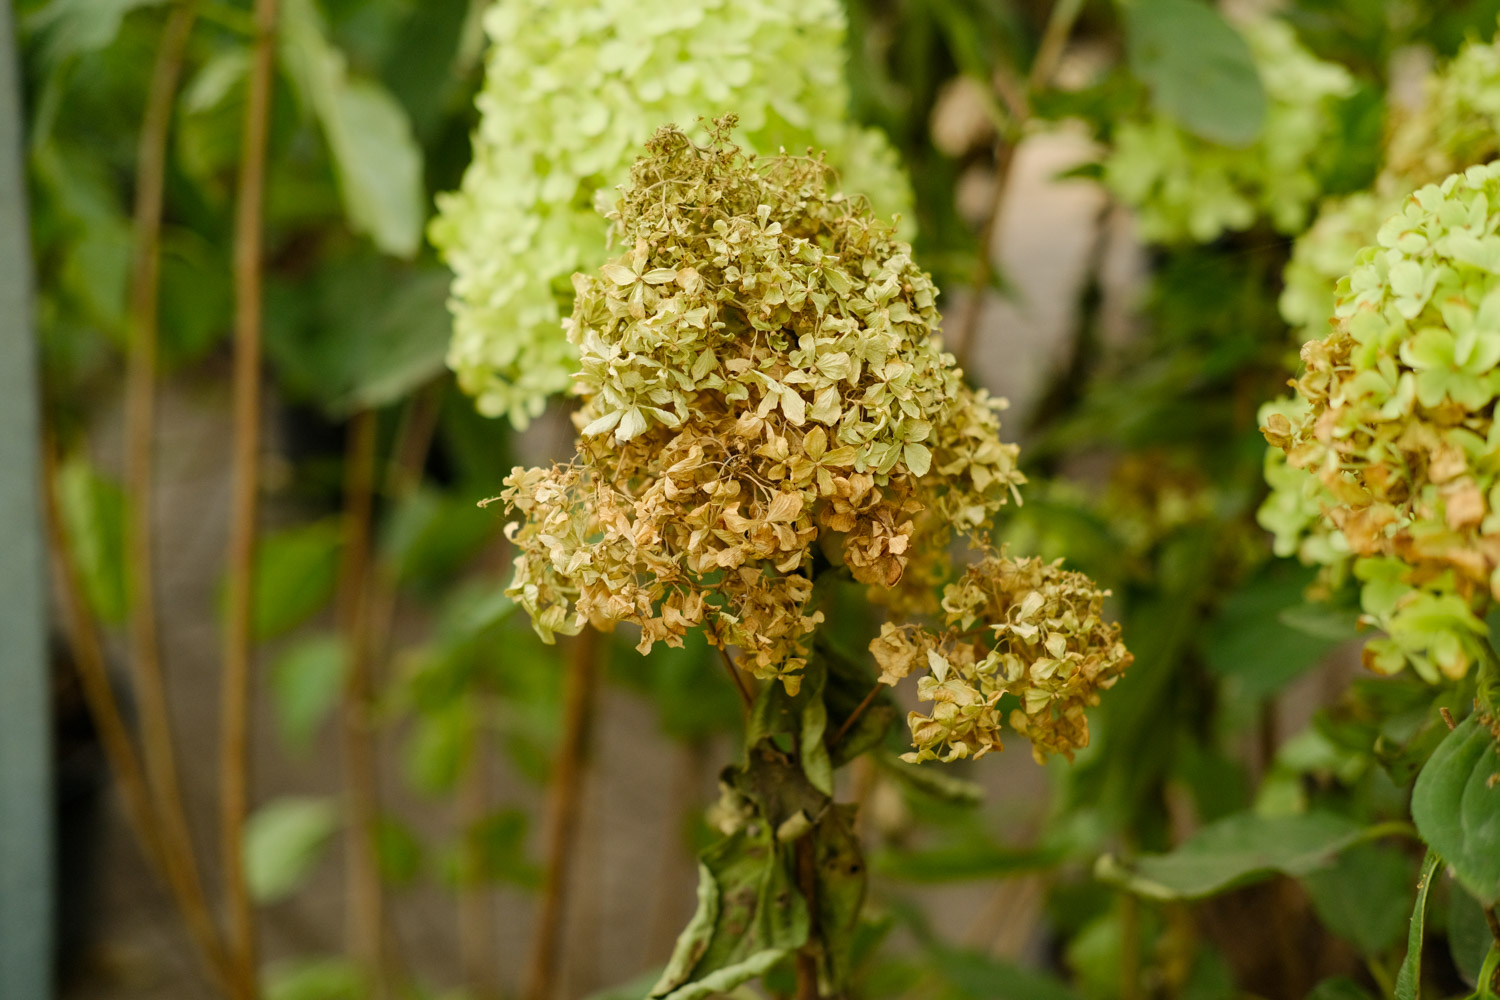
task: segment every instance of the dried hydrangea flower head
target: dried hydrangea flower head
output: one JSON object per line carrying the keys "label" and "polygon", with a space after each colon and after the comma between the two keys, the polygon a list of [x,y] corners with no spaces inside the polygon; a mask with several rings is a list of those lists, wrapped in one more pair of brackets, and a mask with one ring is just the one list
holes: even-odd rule
{"label": "dried hydrangea flower head", "polygon": [[1376,245],[1359,252],[1353,271],[1339,282],[1335,326],[1326,338],[1303,345],[1304,374],[1294,383],[1305,407],[1268,413],[1263,429],[1269,442],[1286,453],[1289,468],[1307,472],[1317,483],[1295,485],[1308,505],[1316,503],[1355,559],[1366,611],[1391,634],[1367,646],[1366,663],[1379,670],[1398,670],[1408,661],[1432,679],[1462,677],[1476,657],[1483,625],[1474,614],[1500,595],[1500,428],[1494,418],[1500,375],[1500,162],[1469,170],[1418,190],[1379,230]]}
{"label": "dried hydrangea flower head", "polygon": [[595,197],[624,182],[640,145],[663,123],[693,121],[707,109],[739,109],[743,144],[760,151],[826,149],[849,190],[863,191],[882,213],[902,212],[911,199],[894,153],[879,132],[850,124],[844,67],[844,13],[835,0],[497,0],[484,17],[491,43],[472,160],[459,190],[442,196],[430,236],[455,272],[451,298],[456,322],[447,360],[485,415],[505,416],[521,427],[540,412],[548,396],[568,389],[578,354],[560,328],[572,297],[571,274],[596,268],[607,257],[604,222],[595,211]]}
{"label": "dried hydrangea flower head", "polygon": [[1266,16],[1241,24],[1269,100],[1262,134],[1247,148],[1234,148],[1195,137],[1164,114],[1154,113],[1142,120],[1122,122],[1117,131],[1114,148],[1105,163],[1104,182],[1124,203],[1137,210],[1142,238],[1157,243],[1209,242],[1226,231],[1246,230],[1264,215],[1281,232],[1299,230],[1321,189],[1313,165],[1320,146],[1335,132],[1335,103],[1354,92],[1354,79],[1339,65],[1318,60],[1300,45],[1290,25]]}
{"label": "dried hydrangea flower head", "polygon": [[571,465],[513,471],[502,498],[526,518],[510,530],[519,552],[511,591],[544,632],[576,633],[585,623],[636,622],[644,650],[701,625],[713,645],[739,647],[744,669],[795,686],[804,661],[803,642],[820,618],[809,606],[815,557],[840,562],[861,582],[890,588],[914,560],[942,558],[950,531],[978,537],[1021,482],[1015,446],[1001,442],[995,403],[969,388],[936,340],[935,288],[888,226],[877,220],[866,202],[831,189],[834,174],[821,160],[784,156],[758,162],[727,142],[732,117],[715,124],[712,144],[701,148],[675,128],[656,133],[610,218],[624,255],[575,280],[578,301],[566,329],[581,358],[578,454]]}
{"label": "dried hydrangea flower head", "polygon": [[918,682],[918,700],[934,703],[930,713],[911,712],[908,717],[915,750],[903,756],[910,762],[978,757],[1001,748],[998,702],[1008,692],[1020,701],[1007,720],[1014,729],[1029,739],[1038,763],[1054,752],[1069,757],[1089,743],[1086,707],[1098,704],[1100,692],[1113,686],[1133,659],[1121,641],[1119,625],[1102,620],[1104,592],[1086,576],[1037,559],[1014,560],[992,551],[943,591],[944,632],[887,623],[870,648],[882,670],[881,681],[892,685],[918,668],[929,670]]}

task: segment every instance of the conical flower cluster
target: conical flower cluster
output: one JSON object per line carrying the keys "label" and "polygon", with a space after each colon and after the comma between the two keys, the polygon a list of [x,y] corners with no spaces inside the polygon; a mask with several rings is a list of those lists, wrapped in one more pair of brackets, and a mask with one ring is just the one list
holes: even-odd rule
{"label": "conical flower cluster", "polygon": [[[1460,677],[1470,668],[1484,627],[1473,612],[1500,598],[1500,430],[1494,416],[1500,380],[1500,162],[1464,172],[1418,190],[1379,230],[1376,245],[1360,251],[1352,272],[1339,282],[1335,326],[1326,338],[1303,345],[1304,374],[1295,383],[1302,405],[1268,413],[1263,430],[1271,444],[1285,452],[1289,470],[1280,484],[1284,492],[1296,491],[1303,512],[1317,504],[1325,521],[1307,526],[1314,533],[1336,530],[1354,558],[1366,610],[1391,636],[1367,647],[1367,663],[1381,670],[1399,670],[1408,660],[1429,677]],[[1312,479],[1297,482],[1290,470],[1301,470]],[[1286,543],[1299,533],[1289,520]]]}
{"label": "conical flower cluster", "polygon": [[591,276],[576,276],[577,303],[567,331],[581,358],[578,456],[571,465],[513,472],[503,498],[526,517],[511,533],[521,553],[512,591],[545,631],[576,632],[587,621],[638,623],[643,650],[701,625],[715,645],[739,647],[745,669],[795,685],[805,639],[820,618],[810,606],[814,560],[842,562],[859,581],[887,588],[897,583],[913,560],[941,558],[949,530],[978,536],[1020,483],[1015,447],[999,440],[995,403],[968,388],[936,340],[935,288],[888,226],[876,219],[865,201],[832,191],[833,172],[819,160],[781,156],[759,164],[728,143],[723,123],[711,145],[702,149],[674,128],[658,131],[611,218],[625,253]]}
{"label": "conical flower cluster", "polygon": [[835,0],[499,0],[484,17],[490,47],[472,161],[459,190],[440,197],[430,236],[455,272],[451,299],[456,322],[447,360],[482,412],[523,425],[540,413],[548,396],[567,390],[577,366],[577,347],[563,335],[561,323],[572,297],[571,274],[597,268],[607,256],[604,225],[594,203],[624,181],[641,144],[664,123],[690,124],[706,113],[740,112],[743,144],[758,151],[826,149],[847,190],[864,192],[882,213],[901,212],[911,199],[895,155],[880,133],[850,124],[844,77],[844,13]]}
{"label": "conical flower cluster", "polygon": [[1422,103],[1410,113],[1396,112],[1381,172],[1371,190],[1325,201],[1313,225],[1296,239],[1292,256],[1284,271],[1284,291],[1279,303],[1282,315],[1291,326],[1297,344],[1326,335],[1334,304],[1334,284],[1349,271],[1358,250],[1373,243],[1380,224],[1400,210],[1405,197],[1418,188],[1500,155],[1500,43],[1474,40],[1466,44],[1453,58],[1426,79]]}

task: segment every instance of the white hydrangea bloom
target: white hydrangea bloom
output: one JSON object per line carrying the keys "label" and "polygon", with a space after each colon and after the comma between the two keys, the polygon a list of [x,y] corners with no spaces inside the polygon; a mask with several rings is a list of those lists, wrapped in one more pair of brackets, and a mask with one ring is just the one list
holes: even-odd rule
{"label": "white hydrangea bloom", "polygon": [[548,396],[570,388],[578,354],[562,332],[561,319],[571,309],[573,272],[594,270],[607,256],[606,224],[597,210],[625,180],[643,142],[668,122],[684,127],[731,112],[739,116],[738,142],[757,152],[825,150],[848,192],[865,194],[882,216],[906,210],[911,195],[894,153],[881,134],[849,123],[847,86],[843,78],[845,19],[837,0],[498,0],[485,17],[490,47],[471,164],[459,190],[440,197],[430,236],[455,272],[451,299],[456,322],[447,360],[485,415],[506,416],[519,427],[540,413]]}

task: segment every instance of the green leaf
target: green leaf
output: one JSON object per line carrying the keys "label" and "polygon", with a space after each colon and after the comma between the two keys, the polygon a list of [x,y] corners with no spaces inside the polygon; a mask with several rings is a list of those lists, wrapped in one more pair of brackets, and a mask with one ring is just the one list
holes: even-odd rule
{"label": "green leaf", "polygon": [[1373,1000],[1370,994],[1355,981],[1347,977],[1341,976],[1323,980],[1318,983],[1307,996],[1306,1000]]}
{"label": "green leaf", "polygon": [[908,764],[892,753],[875,754],[874,759],[884,772],[890,775],[904,787],[918,794],[949,804],[971,806],[979,804],[984,798],[983,789],[975,783],[955,776],[948,771],[939,768]]}
{"label": "green leaf", "polygon": [[1126,8],[1127,47],[1131,71],[1150,87],[1156,107],[1191,132],[1207,140],[1231,146],[1247,146],[1260,135],[1267,113],[1267,98],[1250,49],[1243,37],[1209,4],[1193,0],[1140,0]]}
{"label": "green leaf", "polygon": [[1417,888],[1417,896],[1410,920],[1407,953],[1399,969],[1395,989],[1396,1000],[1420,1000],[1421,986],[1421,955],[1425,930],[1426,910],[1431,887],[1441,862],[1439,855],[1430,849],[1424,861]]}
{"label": "green leaf", "polygon": [[1279,873],[1299,877],[1329,866],[1339,852],[1366,837],[1366,831],[1348,818],[1327,812],[1269,818],[1243,812],[1205,827],[1170,854],[1141,856],[1126,866],[1110,855],[1103,855],[1096,865],[1097,878],[1143,896],[1164,901],[1199,898]]}
{"label": "green leaf", "polygon": [[353,229],[368,234],[383,251],[406,259],[419,249],[426,205],[422,176],[422,155],[403,107],[381,86],[373,81],[349,76],[345,57],[327,40],[314,0],[287,0],[283,7],[280,37],[282,56],[305,101],[313,109],[323,129],[338,176],[341,196]]}
{"label": "green leaf", "polygon": [[264,640],[287,632],[322,608],[332,595],[336,583],[343,530],[338,518],[328,518],[317,522],[263,535],[258,545],[255,558],[252,632],[257,639]]}
{"label": "green leaf", "polygon": [[161,4],[165,0],[52,0],[47,5],[25,19],[25,28],[27,35],[41,35],[39,49],[44,63],[54,64],[65,58],[104,49],[114,42],[125,16],[136,9]]}
{"label": "green leaf", "polygon": [[275,964],[266,975],[266,1000],[364,1000],[367,992],[364,980],[357,966],[348,960],[337,958],[318,958],[309,960],[303,959]]}
{"label": "green leaf", "polygon": [[926,884],[943,882],[1006,878],[1023,873],[1049,869],[1061,860],[1055,852],[1038,848],[1008,848],[997,844],[982,842],[968,842],[945,847],[908,851],[885,849],[872,858],[872,866],[883,876]]}
{"label": "green leaf", "polygon": [[858,806],[850,805],[831,805],[812,832],[816,882],[814,897],[817,914],[816,922],[822,947],[820,958],[823,982],[838,994],[847,983],[851,972],[850,960],[865,894],[867,876],[859,840],[853,825]]}
{"label": "green leaf", "polygon": [[127,612],[127,593],[124,552],[124,495],[119,485],[99,474],[85,457],[75,454],[59,465],[56,475],[60,514],[87,602],[99,620],[111,624],[123,622]]}
{"label": "green leaf", "polygon": [[1486,907],[1500,902],[1500,748],[1492,732],[1472,714],[1450,732],[1419,773],[1412,796],[1412,816],[1424,841],[1451,866],[1459,882]]}
{"label": "green leaf", "polygon": [[1446,926],[1449,951],[1459,972],[1469,985],[1477,985],[1481,969],[1494,942],[1483,908],[1471,895],[1456,886],[1450,886],[1449,903]]}
{"label": "green leaf", "polygon": [[376,827],[376,843],[378,863],[382,878],[388,885],[403,886],[412,883],[421,872],[423,856],[422,844],[414,832],[405,824],[395,817],[387,814],[379,817]]}
{"label": "green leaf", "polygon": [[789,846],[777,843],[771,823],[752,821],[704,851],[700,861],[699,907],[679,939],[666,969],[650,995],[671,1000],[699,1000],[727,991],[763,973],[807,942],[810,926],[808,909],[790,874]]}
{"label": "green leaf", "polygon": [[279,285],[274,301],[282,305],[268,310],[267,349],[281,378],[297,396],[314,399],[335,417],[396,402],[442,372],[451,323],[445,305],[450,274],[438,267],[402,265],[368,251],[325,263],[319,276],[315,308],[309,308],[303,289]]}
{"label": "green leaf", "polygon": [[340,813],[329,800],[321,798],[291,797],[274,800],[257,809],[246,823],[244,857],[245,873],[251,894],[259,903],[272,903],[291,895],[311,871],[321,857],[330,838],[340,826]]}
{"label": "green leaf", "polygon": [[409,781],[420,791],[430,794],[441,794],[453,788],[467,764],[473,742],[474,720],[466,702],[458,701],[435,712],[419,715],[414,723],[412,733],[404,752],[405,770]]}
{"label": "green leaf", "polygon": [[1303,882],[1310,894],[1319,920],[1332,931],[1350,942],[1365,956],[1377,956],[1396,944],[1406,923],[1404,909],[1410,894],[1412,866],[1404,853],[1390,846],[1359,844],[1342,853],[1331,867],[1305,875]]}
{"label": "green leaf", "polygon": [[305,750],[340,699],[345,671],[344,641],[334,633],[320,633],[295,642],[282,651],[271,667],[270,687],[278,728],[283,742],[289,747]]}
{"label": "green leaf", "polygon": [[1312,570],[1278,560],[1229,597],[1205,638],[1205,653],[1210,670],[1222,677],[1237,679],[1246,698],[1267,697],[1317,665],[1344,638],[1313,635],[1305,630],[1288,626],[1284,619],[1285,614],[1303,608],[1303,593],[1315,574]]}
{"label": "green leaf", "polygon": [[488,816],[465,831],[454,873],[458,886],[472,886],[502,882],[533,889],[541,883],[541,872],[527,857],[525,851],[529,820],[526,813],[519,809],[505,809]]}
{"label": "green leaf", "polygon": [[1056,977],[974,951],[953,949],[944,949],[933,955],[932,966],[947,984],[957,990],[957,996],[979,1000],[1078,1000],[1078,995]]}

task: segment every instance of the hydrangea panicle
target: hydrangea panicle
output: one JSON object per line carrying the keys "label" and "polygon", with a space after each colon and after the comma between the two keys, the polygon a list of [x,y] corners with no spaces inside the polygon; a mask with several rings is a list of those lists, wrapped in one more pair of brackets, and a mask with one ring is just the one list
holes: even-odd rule
{"label": "hydrangea panicle", "polygon": [[[878,220],[864,198],[842,195],[822,159],[782,156],[759,161],[728,142],[731,117],[716,123],[705,147],[670,127],[655,134],[611,215],[614,236],[626,252],[593,274],[575,276],[577,300],[566,330],[580,354],[577,456],[568,465],[513,471],[501,498],[523,518],[507,529],[519,552],[511,592],[545,636],[626,621],[640,627],[642,651],[701,627],[712,645],[737,648],[742,669],[798,689],[807,640],[822,618],[812,603],[814,573],[840,566],[901,612],[913,609],[896,587],[910,574],[923,581],[942,577],[952,534],[983,546],[993,519],[1022,483],[1015,446],[1000,440],[997,402],[968,387],[937,337],[936,290],[888,225]],[[1042,744],[1076,745],[1078,720],[1063,708],[1054,720],[1044,709],[1088,699],[1059,679],[1055,695],[1027,707],[1019,726]],[[1040,600],[1070,600],[1050,571],[1034,574]],[[1039,676],[1025,682],[1039,691],[1052,683]]]}
{"label": "hydrangea panicle", "polygon": [[[1475,644],[1486,628],[1476,615],[1500,596],[1500,429],[1494,417],[1500,377],[1500,162],[1469,170],[1418,190],[1379,230],[1376,244],[1358,253],[1352,272],[1339,281],[1334,327],[1326,337],[1303,345],[1304,374],[1294,383],[1301,402],[1265,411],[1263,430],[1270,444],[1286,454],[1285,472],[1278,469],[1280,495],[1267,504],[1279,524],[1281,550],[1315,545],[1308,558],[1331,562],[1352,555],[1368,616],[1391,635],[1366,647],[1366,664],[1385,672],[1409,662],[1430,679],[1463,677],[1480,652]],[[1337,544],[1314,541],[1337,534]]]}
{"label": "hydrangea panicle", "polygon": [[1090,742],[1085,708],[1098,703],[1100,692],[1113,686],[1133,659],[1121,641],[1119,625],[1103,621],[1103,599],[1109,595],[1086,576],[1034,558],[1018,560],[991,551],[944,590],[942,605],[947,629],[942,632],[887,623],[870,648],[882,670],[881,681],[890,685],[920,666],[930,670],[918,683],[918,699],[935,703],[930,713],[911,712],[908,719],[915,749],[904,758],[912,762],[978,757],[1001,748],[998,700],[1009,692],[1020,702],[1007,719],[1012,727],[1030,740],[1038,763],[1054,752],[1069,757]]}
{"label": "hydrangea panicle", "polygon": [[596,269],[609,253],[595,202],[624,181],[641,143],[666,122],[691,123],[707,110],[740,109],[743,144],[763,152],[825,148],[849,190],[865,191],[883,213],[901,212],[911,200],[894,152],[880,133],[851,124],[843,68],[844,13],[836,0],[497,0],[484,17],[491,45],[478,106],[482,117],[473,137],[474,155],[459,190],[440,196],[430,235],[455,273],[451,303],[456,321],[447,360],[482,412],[523,425],[540,413],[547,397],[569,389],[579,353],[560,328],[572,297],[571,274]]}

